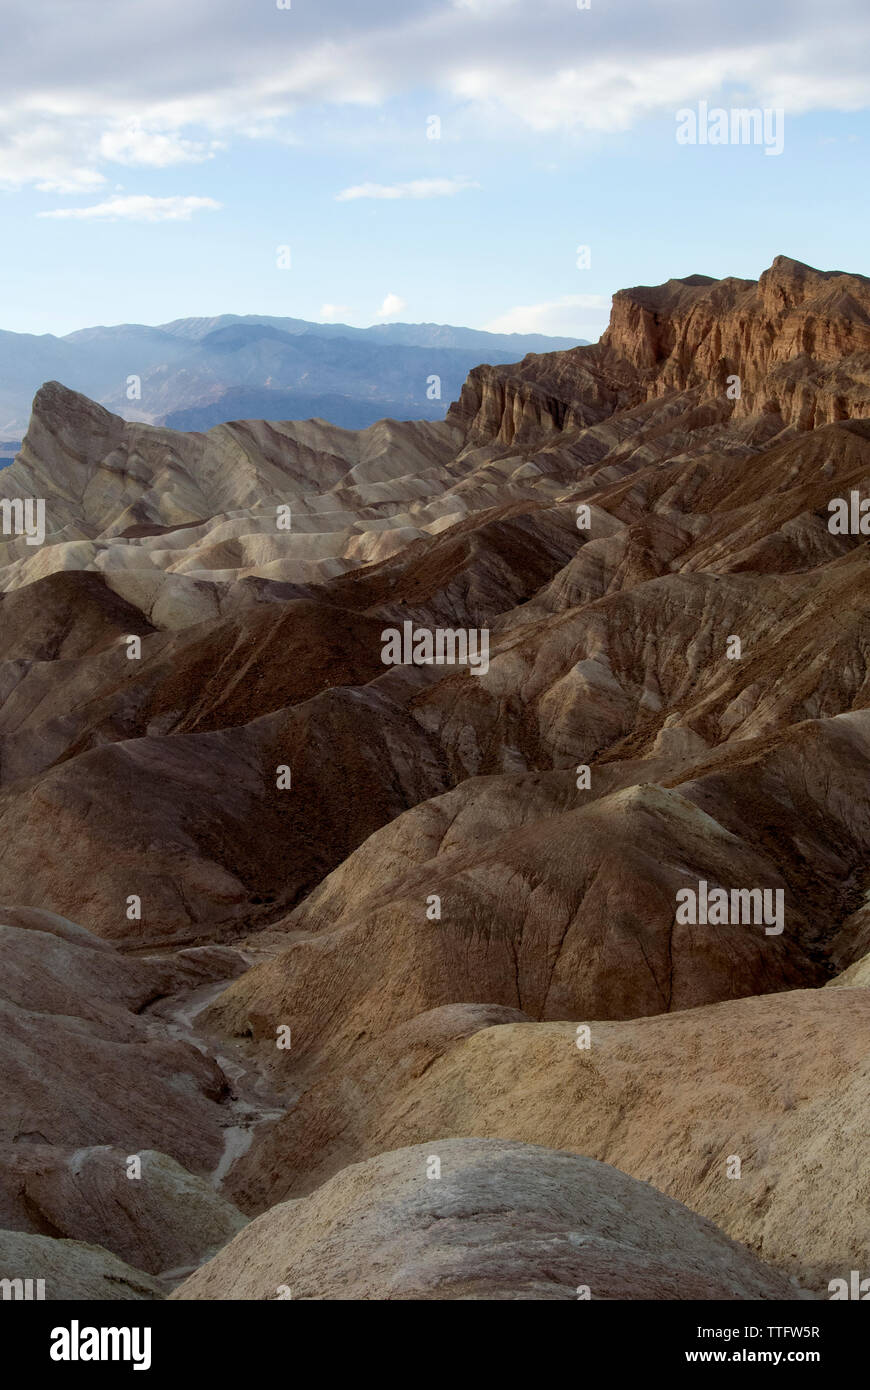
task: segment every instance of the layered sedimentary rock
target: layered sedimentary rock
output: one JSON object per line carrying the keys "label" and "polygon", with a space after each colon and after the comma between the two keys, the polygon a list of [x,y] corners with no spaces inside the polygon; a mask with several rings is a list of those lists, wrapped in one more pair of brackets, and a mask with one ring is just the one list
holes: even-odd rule
{"label": "layered sedimentary rock", "polygon": [[[870,280],[778,259],[758,282],[693,277],[620,293],[601,344],[475,370],[445,423],[382,423],[356,435],[321,422],[242,422],[191,435],[125,422],[54,382],[40,390],[23,450],[3,479],[8,499],[45,503],[45,537],[0,537],[0,886],[4,982],[0,990],[8,1088],[0,1116],[0,1223],[29,1237],[91,1242],[167,1289],[224,1243],[224,1251],[185,1286],[184,1297],[275,1296],[281,1259],[294,1297],[565,1297],[579,1283],[570,1232],[579,1218],[597,1242],[596,1192],[636,1212],[639,1246],[626,1227],[593,1271],[602,1297],[776,1297],[790,1278],[818,1293],[862,1264],[868,1233],[862,1163],[868,1038],[864,1004],[870,951],[870,619],[866,536],[829,526],[831,500],[870,495]],[[385,633],[404,630],[487,636],[480,667],[385,661]],[[437,1181],[421,1187],[407,1145],[455,1145],[456,1236],[443,1245]],[[492,1189],[492,1169],[511,1199],[473,1243],[465,1203]],[[591,1207],[548,1206],[556,1173],[589,1187]],[[539,1238],[543,1209],[559,1271],[542,1279]],[[670,1257],[653,1256],[660,1219],[684,1232]],[[672,1198],[717,1224],[727,1237],[674,1212]],[[147,1155],[139,1189],[121,1169],[131,1155]],[[315,1249],[330,1248],[318,1282]]]}
{"label": "layered sedimentary rock", "polygon": [[[780,255],[757,282],[732,278],[716,281],[702,274],[669,281],[665,285],[621,290],[614,297],[610,325],[598,345],[526,358],[520,368],[477,367],[448,418],[471,428],[473,438],[510,444],[573,427],[593,426],[624,409],[667,400],[688,425],[690,412],[695,410],[694,427],[750,421],[763,430],[793,426],[803,430],[869,413],[870,405],[870,279],[861,275],[820,271]],[[729,377],[736,387],[728,394]]]}

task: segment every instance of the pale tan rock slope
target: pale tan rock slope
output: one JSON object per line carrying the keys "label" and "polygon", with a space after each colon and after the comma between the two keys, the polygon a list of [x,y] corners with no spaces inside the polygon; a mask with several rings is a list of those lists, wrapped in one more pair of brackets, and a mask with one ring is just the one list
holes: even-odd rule
{"label": "pale tan rock slope", "polygon": [[[808,1288],[824,1292],[830,1279],[864,1263],[870,1240],[870,1177],[863,1155],[870,1102],[870,991],[849,989],[784,993],[623,1022],[589,1022],[589,1047],[578,1048],[576,1023],[501,1022],[480,1006],[452,1006],[432,1011],[359,1048],[338,1079],[333,1071],[311,1086],[285,1118],[258,1132],[254,1146],[234,1168],[230,1185],[239,1202],[252,1212],[309,1191],[344,1166],[408,1142],[432,1142],[457,1135],[520,1139],[595,1157],[683,1202]],[[739,1159],[739,1177],[729,1176],[729,1160]]]}
{"label": "pale tan rock slope", "polygon": [[77,1241],[55,1239],[0,1230],[0,1278],[34,1281],[31,1287],[35,1291],[38,1281],[45,1283],[42,1291],[45,1301],[121,1301],[154,1300],[166,1295],[159,1282],[98,1247]]}
{"label": "pale tan rock slope", "polygon": [[793,1298],[801,1296],[783,1275],[768,1268],[702,1218],[650,1188],[591,1160],[528,1145],[481,1140],[449,1140],[391,1152],[346,1170],[305,1200],[281,1204],[263,1215],[173,1294],[176,1299],[270,1299],[282,1294],[305,1299],[419,1300],[614,1299],[704,1299]]}
{"label": "pale tan rock slope", "polygon": [[[870,945],[870,560],[865,536],[830,531],[830,500],[870,494],[870,280],[778,258],[757,282],[696,276],[620,292],[600,344],[475,370],[442,424],[383,422],[356,435],[321,422],[238,422],[190,435],[125,422],[54,382],[39,391],[23,451],[2,477],[6,497],[45,501],[45,543],[0,535],[0,892],[4,970],[1,1062],[11,1081],[0,1106],[0,1222],[27,1235],[94,1242],[167,1287],[253,1216],[220,1257],[219,1297],[250,1258],[253,1296],[274,1297],[272,1274],[254,1259],[259,1240],[298,1263],[311,1298],[355,1286],[371,1297],[431,1297],[443,1263],[451,1296],[554,1297],[527,1245],[549,1200],[528,1173],[597,1158],[644,1225],[649,1181],[824,1297],[828,1280],[868,1264],[866,963]],[[330,1229],[330,1204],[345,1201],[397,1262],[408,1172],[386,1152],[456,1140],[520,1141],[560,1152],[503,1168],[509,1227],[523,1254],[489,1285],[474,1259],[407,1236],[415,1275],[391,1285],[388,1268],[355,1285],[340,1247],[318,1294],[308,1246]],[[489,669],[384,664],[381,633],[401,623],[490,632]],[[701,884],[782,895],[771,923],[677,921],[677,894]],[[621,1226],[609,1287],[637,1297],[648,1281]],[[125,1155],[155,1152],[137,1196],[118,1176]],[[718,1276],[709,1243],[684,1288]],[[468,1158],[472,1189],[495,1149]],[[735,1271],[720,1296],[748,1297]],[[592,1049],[575,1047],[576,1025],[589,1024]],[[270,1217],[265,1207],[302,1196],[303,1204]],[[654,1275],[673,1292],[676,1264]],[[478,1249],[502,1241],[495,1224]]]}

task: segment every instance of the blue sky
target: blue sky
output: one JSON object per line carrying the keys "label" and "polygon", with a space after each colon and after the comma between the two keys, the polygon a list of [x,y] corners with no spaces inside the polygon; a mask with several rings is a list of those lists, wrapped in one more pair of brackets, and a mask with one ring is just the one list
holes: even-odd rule
{"label": "blue sky", "polygon": [[[138,0],[120,5],[113,0],[5,0],[0,68],[0,329],[61,333],[96,323],[155,322],[191,315],[263,313],[366,324],[390,319],[597,338],[616,288],[698,272],[755,278],[779,252],[819,266],[867,272],[870,7],[862,0],[709,3],[705,0],[591,0],[587,11],[568,0],[297,0],[287,10],[271,0]],[[762,143],[678,145],[676,112],[712,107],[759,107],[783,111],[783,153],[768,156]],[[576,266],[578,245],[590,247],[590,269]],[[441,119],[441,139],[426,137],[432,115]],[[276,263],[284,246],[290,247],[290,269]]]}

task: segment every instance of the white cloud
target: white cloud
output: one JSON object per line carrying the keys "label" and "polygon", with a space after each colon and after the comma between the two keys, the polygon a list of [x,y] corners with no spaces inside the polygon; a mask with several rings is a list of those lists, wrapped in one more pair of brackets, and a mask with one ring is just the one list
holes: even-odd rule
{"label": "white cloud", "polygon": [[95,191],[106,182],[104,176],[89,164],[89,152],[81,149],[79,144],[81,132],[76,128],[37,123],[26,129],[9,133],[4,140],[0,133],[0,188],[15,189],[34,181],[40,191],[56,193],[86,193]]}
{"label": "white cloud", "polygon": [[102,158],[117,163],[161,168],[184,162],[198,162],[212,157],[221,144],[215,141],[207,143],[184,139],[174,132],[164,133],[146,129],[137,123],[132,123],[104,132],[99,143],[99,153]]}
{"label": "white cloud", "polygon": [[393,293],[388,293],[385,298],[381,307],[378,311],[377,318],[386,318],[393,317],[407,307],[407,303],[399,296]]}
{"label": "white cloud", "polygon": [[99,172],[91,169],[67,166],[54,172],[41,176],[36,186],[39,192],[62,194],[79,194],[95,192],[105,184],[106,180]]}
{"label": "white cloud", "polygon": [[373,183],[366,183],[347,188],[336,195],[337,201],[348,201],[360,199],[381,199],[385,200],[406,199],[423,199],[446,196],[452,196],[467,189],[481,187],[478,183],[465,179],[423,179],[389,185]]}
{"label": "white cloud", "polygon": [[120,220],[150,222],[189,220],[194,212],[202,210],[218,210],[222,205],[209,197],[175,196],[161,198],[144,195],[132,195],[124,197],[113,197],[102,203],[84,208],[67,208],[41,212],[36,215],[42,218],[85,220]]}
{"label": "white cloud", "polygon": [[610,305],[609,297],[592,294],[575,294],[539,304],[516,306],[485,325],[487,331],[499,333],[543,333],[549,335],[587,338],[597,336],[606,324]]}
{"label": "white cloud", "polygon": [[[401,0],[332,0],[328,6],[240,6],[236,0],[150,0],[147,5],[106,5],[105,0],[42,0],[34,13],[32,0],[4,0],[4,92],[0,114],[0,184],[12,188],[28,181],[55,192],[98,187],[109,159],[155,167],[209,157],[217,140],[286,138],[289,124],[309,108],[375,106],[415,90],[432,94],[432,109],[453,117],[453,128],[504,130],[506,120],[541,131],[562,128],[605,132],[624,130],[650,115],[667,114],[703,98],[715,102],[727,88],[741,104],[783,107],[788,117],[813,109],[856,110],[870,105],[870,9],[865,0],[829,0],[826,5],[799,0],[760,6],[756,0],[730,0],[725,21],[717,9],[694,0],[623,0],[617,11],[603,4],[583,13],[569,0]],[[344,191],[356,197],[439,196],[430,193]],[[414,186],[386,183],[376,189],[403,190]]]}
{"label": "white cloud", "polygon": [[331,322],[342,319],[352,312],[350,306],[326,303],[321,306],[320,313],[320,319],[326,322]]}

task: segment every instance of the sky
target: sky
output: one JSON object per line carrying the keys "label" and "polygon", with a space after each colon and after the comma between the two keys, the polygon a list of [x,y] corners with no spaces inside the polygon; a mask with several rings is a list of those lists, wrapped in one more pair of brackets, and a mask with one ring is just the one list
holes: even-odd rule
{"label": "sky", "polygon": [[[283,315],[362,326],[389,321],[450,323],[502,332],[541,332],[595,340],[606,326],[611,296],[619,288],[697,273],[755,278],[781,253],[820,267],[870,273],[867,245],[870,119],[870,4],[861,0],[587,0],[474,0],[54,0],[3,0],[0,33],[0,330],[62,334],[86,326],[230,313]],[[766,111],[769,124],[734,123],[731,111]]]}

